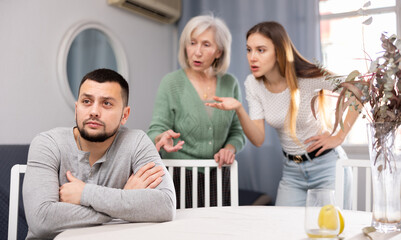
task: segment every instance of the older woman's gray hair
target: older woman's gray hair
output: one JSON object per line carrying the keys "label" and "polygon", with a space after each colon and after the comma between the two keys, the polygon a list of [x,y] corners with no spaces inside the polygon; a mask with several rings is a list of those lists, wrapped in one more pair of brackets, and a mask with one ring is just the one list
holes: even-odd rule
{"label": "older woman's gray hair", "polygon": [[201,16],[193,17],[186,25],[182,31],[179,43],[180,44],[179,48],[178,59],[180,64],[183,69],[189,68],[188,57],[186,51],[186,45],[190,43],[192,37],[196,37],[201,34],[205,31],[209,29],[213,29],[215,36],[215,40],[217,44],[218,48],[222,53],[220,58],[216,59],[212,65],[214,71],[216,75],[223,75],[227,70],[230,64],[231,44],[232,39],[231,34],[228,28],[224,22],[219,18],[213,16],[207,15],[203,15]]}

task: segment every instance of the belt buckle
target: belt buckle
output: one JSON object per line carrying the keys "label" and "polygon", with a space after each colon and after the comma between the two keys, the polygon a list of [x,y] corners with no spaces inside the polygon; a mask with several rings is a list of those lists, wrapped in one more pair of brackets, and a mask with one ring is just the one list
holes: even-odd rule
{"label": "belt buckle", "polygon": [[300,155],[295,155],[293,161],[296,163],[302,163],[303,161],[302,156]]}

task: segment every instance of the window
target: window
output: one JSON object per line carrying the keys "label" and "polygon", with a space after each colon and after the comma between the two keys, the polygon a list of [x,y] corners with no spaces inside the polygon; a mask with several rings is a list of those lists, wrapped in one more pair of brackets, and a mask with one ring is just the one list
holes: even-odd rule
{"label": "window", "polygon": [[[401,0],[374,0],[370,1],[362,0],[319,0],[321,41],[323,60],[322,64],[328,69],[340,75],[347,75],[354,70],[358,70],[363,73],[367,71],[370,65],[370,61],[365,59],[375,59],[378,52],[382,51],[380,37],[383,32],[387,32],[388,35],[396,34],[401,37],[401,26],[397,26],[397,22],[401,20]],[[344,143],[347,145],[367,145],[367,137],[361,137],[367,135],[366,130],[366,126],[367,120],[359,117]],[[368,20],[371,16],[372,20],[370,26],[362,23]]]}

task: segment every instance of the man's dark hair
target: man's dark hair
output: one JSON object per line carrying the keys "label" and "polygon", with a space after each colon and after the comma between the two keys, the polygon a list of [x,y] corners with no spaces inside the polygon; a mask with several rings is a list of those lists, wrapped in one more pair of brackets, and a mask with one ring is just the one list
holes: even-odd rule
{"label": "man's dark hair", "polygon": [[79,95],[82,84],[87,80],[91,80],[95,81],[99,83],[110,82],[114,82],[118,83],[121,87],[121,95],[123,100],[124,106],[128,106],[129,88],[127,81],[118,73],[112,70],[103,68],[104,69],[98,69],[88,73],[84,76],[80,83],[78,95]]}

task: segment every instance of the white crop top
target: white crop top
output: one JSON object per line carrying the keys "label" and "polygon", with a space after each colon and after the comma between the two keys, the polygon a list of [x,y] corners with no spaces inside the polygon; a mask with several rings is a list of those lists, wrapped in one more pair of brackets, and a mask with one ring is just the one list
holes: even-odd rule
{"label": "white crop top", "polygon": [[283,150],[289,154],[296,155],[305,153],[307,145],[303,145],[303,142],[307,139],[320,133],[322,129],[322,125],[317,113],[317,119],[314,118],[311,108],[311,99],[316,95],[319,90],[324,89],[331,91],[334,87],[331,82],[323,77],[315,78],[298,78],[298,85],[300,93],[300,102],[297,119],[296,130],[296,134],[302,145],[297,144],[291,137],[288,130],[285,127],[285,122],[290,102],[290,92],[287,87],[282,93],[273,93],[269,91],[261,80],[256,80],[254,76],[250,74],[245,81],[246,97],[249,108],[249,115],[252,120],[265,119],[268,124],[277,130]]}

